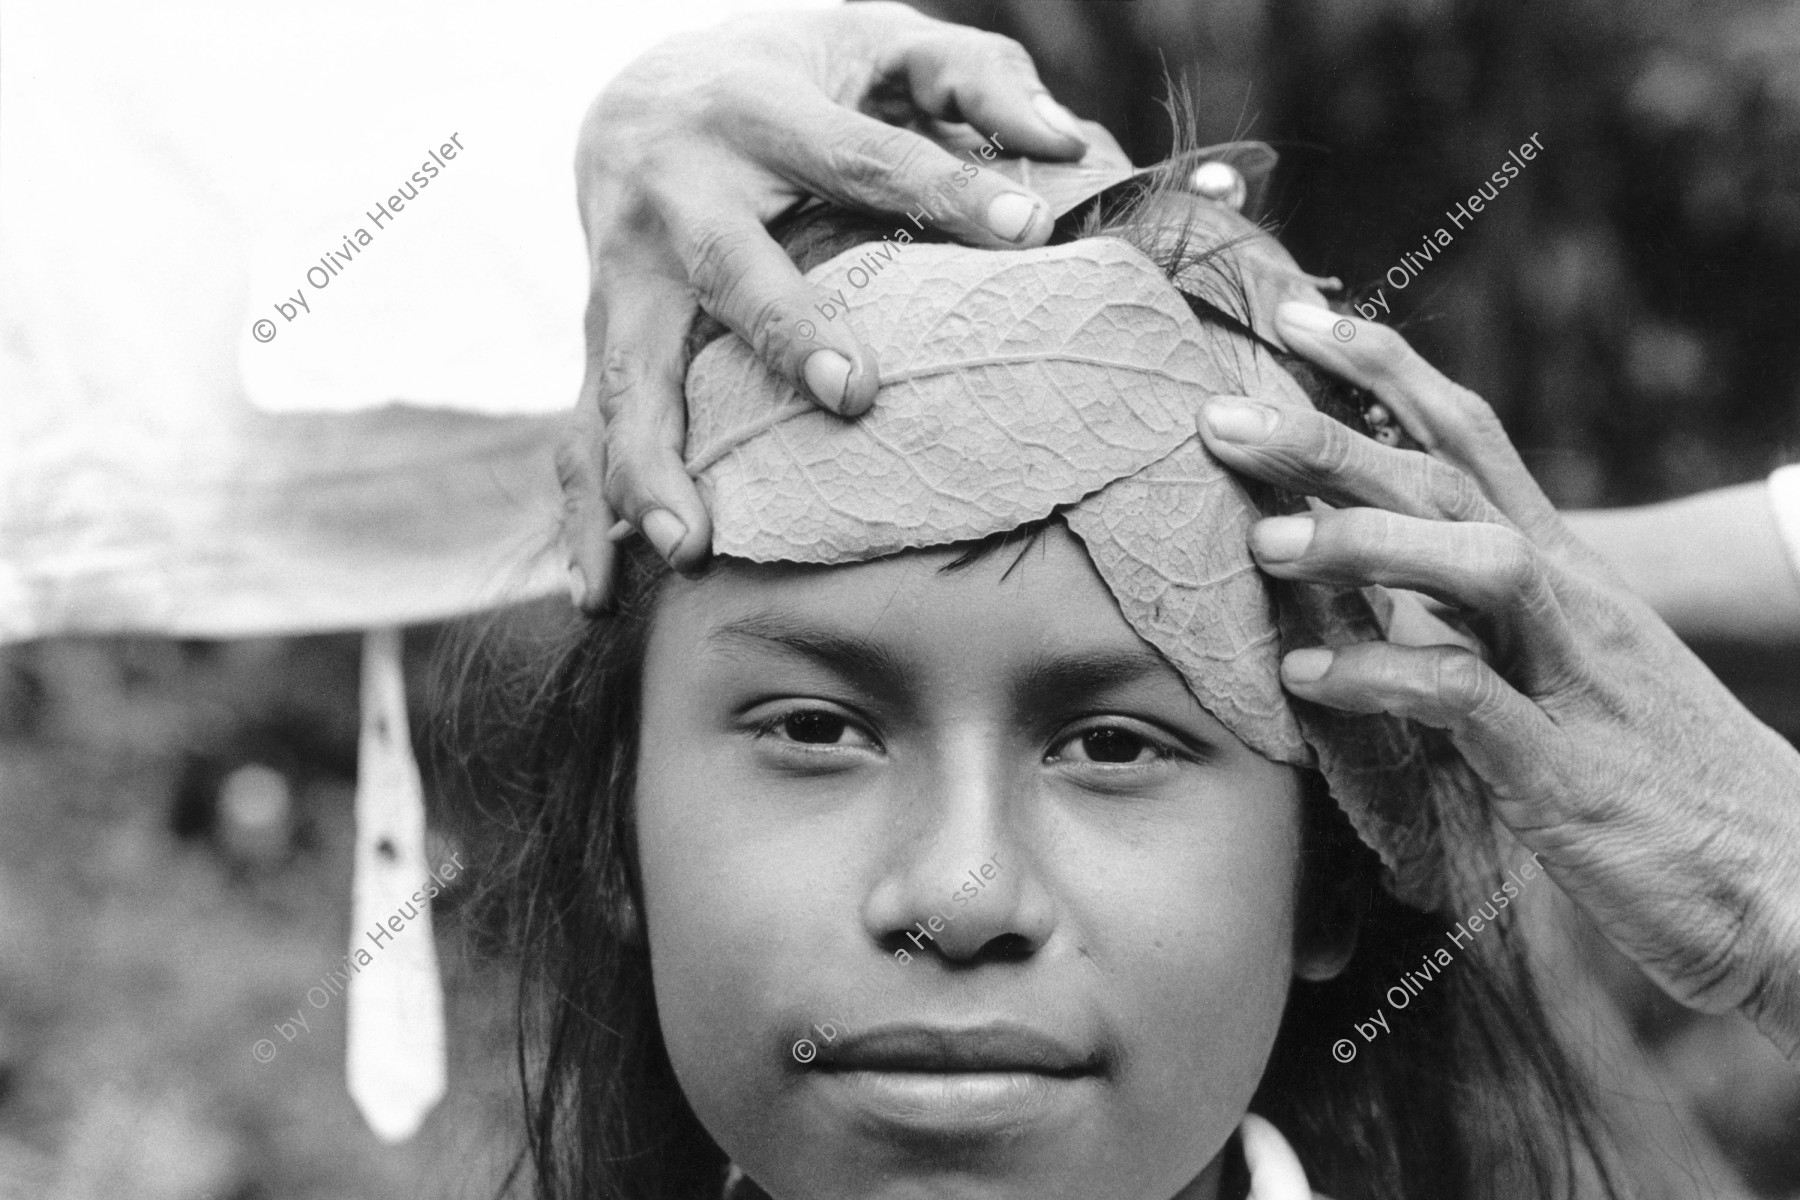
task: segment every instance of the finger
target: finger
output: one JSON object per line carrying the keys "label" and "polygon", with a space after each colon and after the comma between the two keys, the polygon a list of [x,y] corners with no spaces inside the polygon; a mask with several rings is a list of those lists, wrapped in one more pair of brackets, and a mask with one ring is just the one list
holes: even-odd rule
{"label": "finger", "polygon": [[590,616],[603,611],[611,595],[616,552],[608,532],[615,518],[604,497],[605,456],[604,427],[598,411],[597,395],[584,395],[577,405],[555,454],[555,465],[563,497],[561,540],[569,559],[568,571],[571,601]]}
{"label": "finger", "polygon": [[1261,568],[1274,577],[1358,587],[1374,585],[1420,592],[1478,617],[1500,661],[1521,663],[1528,691],[1546,690],[1562,680],[1562,667],[1576,654],[1567,619],[1552,583],[1554,568],[1523,533],[1497,524],[1422,520],[1376,509],[1352,508],[1261,520],[1252,530],[1249,542]]}
{"label": "finger", "polygon": [[747,111],[741,119],[763,126],[736,135],[742,145],[779,147],[779,159],[764,151],[758,161],[803,191],[823,196],[845,207],[897,216],[897,229],[912,237],[934,228],[965,243],[986,248],[1018,248],[1043,244],[1053,230],[1054,217],[1041,197],[995,171],[984,169],[982,155],[972,150],[956,155],[917,133],[876,120],[813,92]]}
{"label": "finger", "polygon": [[1310,304],[1288,301],[1277,308],[1277,327],[1293,349],[1320,366],[1372,392],[1394,413],[1408,433],[1428,450],[1472,476],[1496,506],[1522,528],[1533,534],[1562,529],[1551,504],[1530,474],[1491,407],[1476,394],[1443,376],[1392,328],[1373,322],[1350,318]]}
{"label": "finger", "polygon": [[642,531],[658,553],[677,570],[695,571],[707,560],[711,542],[710,517],[682,462],[687,420],[684,394],[685,336],[695,310],[691,298],[666,284],[608,276],[589,312],[589,343],[605,345],[598,367],[591,357],[583,388],[583,402],[592,401],[605,424],[602,495],[612,511]]}
{"label": "finger", "polygon": [[1011,154],[1048,159],[1077,159],[1087,150],[1087,141],[1073,115],[1048,94],[1025,47],[1010,37],[960,26],[940,25],[927,37],[905,44],[897,58],[917,107],[941,120],[965,122],[1002,140],[1001,147]]}
{"label": "finger", "polygon": [[1205,403],[1198,429],[1209,450],[1229,468],[1261,481],[1336,504],[1378,507],[1421,518],[1502,523],[1506,521],[1467,474],[1424,453],[1382,446],[1321,412],[1238,397],[1214,397]]}
{"label": "finger", "polygon": [[[672,201],[669,207],[672,238],[678,262],[702,307],[744,339],[759,358],[823,408],[845,416],[859,416],[873,404],[879,381],[874,359],[823,293],[804,279],[784,250],[772,239],[747,206],[720,195],[703,192]],[[685,337],[688,326],[682,322],[673,333],[678,342]],[[619,296],[627,304],[640,304],[638,296]]]}
{"label": "finger", "polygon": [[1569,793],[1553,779],[1562,746],[1562,735],[1543,710],[1509,685],[1476,654],[1456,646],[1410,647],[1381,642],[1366,642],[1334,649],[1312,648],[1288,652],[1281,665],[1282,684],[1296,697],[1356,714],[1384,712],[1447,731],[1460,752],[1501,803],[1497,811],[1517,832],[1551,823],[1551,815],[1517,807],[1521,802],[1544,801]]}

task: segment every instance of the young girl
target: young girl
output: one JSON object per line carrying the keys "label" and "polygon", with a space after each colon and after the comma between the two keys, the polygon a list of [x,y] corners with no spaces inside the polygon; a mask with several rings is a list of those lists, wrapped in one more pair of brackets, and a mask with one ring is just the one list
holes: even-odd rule
{"label": "young girl", "polygon": [[[729,339],[707,349],[690,374],[690,460],[716,516],[715,559],[699,579],[675,577],[641,544],[626,553],[615,614],[563,631],[547,676],[541,663],[493,691],[518,737],[498,744],[490,769],[523,836],[509,865],[529,986],[521,1042],[538,1195],[549,1198],[1238,1200],[1306,1195],[1279,1160],[1290,1142],[1312,1187],[1339,1200],[1549,1197],[1613,1188],[1583,1097],[1543,1017],[1507,920],[1536,873],[1455,788],[1459,765],[1420,730],[1381,718],[1338,718],[1282,698],[1275,620],[1287,642],[1372,633],[1358,594],[1271,583],[1252,570],[1243,539],[1258,507],[1197,448],[1192,417],[1204,395],[1243,391],[1313,402],[1367,432],[1357,397],[1318,378],[1272,343],[1265,314],[1274,301],[1311,290],[1274,241],[1221,205],[1180,192],[1173,173],[1043,250],[1010,255],[914,244],[886,226],[818,209],[782,232],[793,257],[841,293],[863,336],[887,336],[883,398],[858,424],[771,401],[773,383]],[[975,863],[999,865],[966,905],[951,901]],[[1262,494],[1264,512],[1297,502]]]}

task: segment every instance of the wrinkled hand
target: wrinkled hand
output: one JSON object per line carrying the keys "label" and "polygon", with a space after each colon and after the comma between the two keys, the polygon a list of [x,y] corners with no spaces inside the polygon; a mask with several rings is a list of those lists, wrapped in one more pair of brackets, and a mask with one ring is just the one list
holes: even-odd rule
{"label": "wrinkled hand", "polygon": [[983,247],[1030,247],[1046,241],[1054,224],[1047,205],[994,171],[964,169],[971,157],[954,155],[913,129],[955,140],[961,121],[1011,154],[1077,159],[1087,147],[1071,116],[1048,96],[1023,48],[1009,38],[935,21],[899,4],[865,3],[829,11],[747,17],[706,32],[672,39],[630,65],[598,96],[583,125],[577,157],[579,203],[589,248],[591,287],[585,323],[587,363],[575,420],[557,461],[565,495],[564,539],[572,558],[571,586],[583,607],[598,608],[610,588],[614,516],[638,527],[666,559],[682,570],[702,565],[711,545],[710,519],[683,465],[685,338],[699,306],[742,336],[763,360],[825,408],[852,417],[871,406],[878,383],[876,364],[846,323],[820,316],[817,295],[763,226],[810,194],[845,206],[899,217],[927,201],[945,233]]}
{"label": "wrinkled hand", "polygon": [[1252,531],[1251,548],[1265,572],[1280,578],[1417,590],[1453,608],[1482,639],[1487,658],[1460,646],[1413,646],[1382,642],[1289,652],[1282,664],[1283,684],[1296,696],[1347,711],[1391,713],[1444,729],[1485,784],[1496,812],[1615,944],[1677,1000],[1706,1012],[1743,1011],[1792,1058],[1800,1059],[1800,753],[1747,712],[1671,631],[1565,528],[1482,399],[1444,378],[1388,327],[1357,320],[1348,342],[1331,335],[1346,317],[1291,302],[1279,310],[1279,330],[1297,352],[1374,393],[1427,451],[1391,450],[1320,414],[1217,398],[1204,409],[1201,435],[1223,463],[1247,475],[1328,501],[1332,510],[1262,520]]}

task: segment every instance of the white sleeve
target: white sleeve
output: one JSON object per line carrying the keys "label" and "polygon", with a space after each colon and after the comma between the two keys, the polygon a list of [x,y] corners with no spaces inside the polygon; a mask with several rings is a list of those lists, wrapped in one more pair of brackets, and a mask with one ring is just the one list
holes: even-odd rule
{"label": "white sleeve", "polygon": [[1800,573],[1800,464],[1781,467],[1769,476],[1768,493],[1778,529],[1796,571]]}
{"label": "white sleeve", "polygon": [[[592,97],[622,65],[670,33],[711,24],[770,0],[535,0],[503,6],[464,0],[319,0],[276,6],[209,0],[140,4],[94,0],[13,0],[0,52],[0,436],[0,640],[83,628],[208,629],[361,624],[420,615],[419,605],[351,595],[324,583],[404,551],[428,558],[437,543],[484,565],[545,532],[535,524],[494,530],[481,547],[456,541],[492,497],[441,506],[430,529],[410,518],[386,523],[405,546],[368,536],[367,505],[346,504],[298,530],[266,463],[297,467],[255,411],[342,410],[402,402],[519,415],[567,408],[578,387],[586,266],[571,169],[577,127]],[[386,422],[387,449],[361,444],[366,470],[387,454],[395,476],[429,474],[405,427]],[[521,462],[531,428],[460,433]],[[316,581],[318,605],[294,606],[262,562]],[[430,594],[430,562],[420,562],[417,594]],[[347,481],[373,498],[378,474]],[[826,7],[829,0],[788,0],[788,7]],[[440,609],[473,601],[444,592]],[[313,482],[332,482],[328,457]]]}
{"label": "white sleeve", "polygon": [[[7,308],[32,316],[33,344],[56,382],[166,404],[170,394],[231,387],[267,409],[344,408],[398,399],[511,412],[565,407],[579,384],[579,335],[586,280],[571,165],[577,127],[591,98],[625,63],[673,32],[706,26],[769,0],[543,0],[513,6],[399,0],[374,6],[343,0],[276,6],[185,0],[150,5],[22,0],[9,6],[0,83],[0,138],[9,159],[0,187],[0,261],[7,269]],[[273,341],[253,340],[255,321],[272,321]],[[412,190],[403,211],[386,215],[383,204]]]}

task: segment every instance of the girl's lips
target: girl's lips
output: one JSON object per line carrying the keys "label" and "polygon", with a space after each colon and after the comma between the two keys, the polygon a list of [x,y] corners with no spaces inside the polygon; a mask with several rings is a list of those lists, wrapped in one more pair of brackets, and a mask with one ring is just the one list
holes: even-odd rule
{"label": "girl's lips", "polygon": [[916,1025],[884,1026],[847,1036],[841,1043],[828,1047],[812,1066],[822,1071],[884,1071],[932,1073],[1035,1073],[1068,1076],[1099,1073],[1099,1055],[1081,1051],[1046,1033],[1013,1023],[993,1023],[974,1027],[956,1028]]}
{"label": "girl's lips", "polygon": [[873,1125],[918,1136],[963,1138],[1011,1132],[1068,1113],[1087,1099],[1102,1072],[1099,1054],[1078,1049],[1042,1031],[1008,1022],[973,1027],[885,1026],[851,1036],[822,1053],[808,1068],[828,1095]]}

